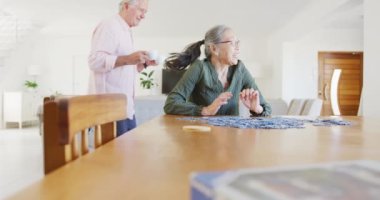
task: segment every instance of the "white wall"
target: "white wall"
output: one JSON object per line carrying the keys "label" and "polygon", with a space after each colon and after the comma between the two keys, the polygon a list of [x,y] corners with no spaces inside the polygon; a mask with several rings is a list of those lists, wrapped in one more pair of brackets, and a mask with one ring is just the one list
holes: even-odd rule
{"label": "white wall", "polygon": [[64,94],[74,94],[74,75],[87,86],[88,80],[88,73],[76,75],[75,72],[82,72],[82,69],[75,69],[75,67],[85,69],[84,72],[88,72],[87,60],[87,56],[89,52],[90,44],[90,36],[86,35],[70,36],[50,36],[42,35],[36,40],[34,60],[43,68],[43,72],[39,77],[42,83],[40,89],[44,94],[49,95],[58,92]]}
{"label": "white wall", "polygon": [[1,71],[0,82],[0,123],[1,121],[0,127],[3,127],[3,91],[25,91],[24,82],[27,80],[32,80],[32,77],[27,75],[27,68],[31,63],[31,54],[33,51],[33,44],[29,42],[23,42],[25,43],[18,44],[15,49],[11,51],[9,56],[4,58],[3,63],[4,64]]}
{"label": "white wall", "polygon": [[293,98],[316,98],[318,90],[318,51],[363,51],[363,30],[351,29],[321,29],[312,32],[303,37],[291,42],[285,42],[283,46],[283,60],[282,67],[283,71],[282,92],[282,97],[288,102]]}
{"label": "white wall", "polygon": [[[297,51],[300,53],[310,55],[314,53],[316,47],[320,48],[321,47],[318,43],[310,44],[317,46],[311,47],[307,46],[306,49],[296,49],[304,45],[298,44],[299,47],[293,46],[293,42],[308,36],[310,41],[315,40],[325,45],[325,47],[330,47],[335,43],[339,49],[344,42],[344,38],[338,38],[337,42],[329,40],[330,43],[323,42],[322,40],[335,36],[325,36],[314,33],[320,29],[327,27],[330,18],[339,19],[339,15],[344,18],[346,14],[358,10],[356,9],[346,12],[344,8],[355,6],[355,2],[348,0],[319,0],[317,1],[313,1],[299,13],[296,13],[291,21],[269,36],[268,41],[268,54],[267,61],[268,71],[271,75],[271,79],[265,80],[267,86],[266,90],[270,92],[268,96],[275,98],[291,98],[290,96],[294,95],[294,92],[288,93],[289,86],[287,86],[289,78],[291,82],[299,77],[295,76],[291,77],[290,73],[294,73],[297,68],[301,68],[301,66],[289,66],[294,64],[301,65],[306,64],[289,60],[293,55],[292,51]],[[304,94],[302,92],[296,96],[304,97],[310,94]],[[308,71],[307,77],[314,76],[312,72]],[[292,69],[291,70],[285,69],[285,64]],[[354,36],[347,36],[347,38],[354,37],[358,34],[354,32]],[[308,86],[315,88],[310,83]],[[317,35],[308,35],[313,33]],[[347,49],[348,52],[351,49]],[[294,83],[288,83],[294,85]],[[351,19],[342,19],[347,20]]]}
{"label": "white wall", "polygon": [[380,64],[380,58],[379,54],[380,50],[380,26],[379,22],[380,16],[380,0],[365,0],[364,3],[364,53],[365,51],[364,60],[364,84],[362,101],[363,109],[363,115],[366,116],[376,117],[380,117],[380,108],[379,104],[380,94],[379,84]]}
{"label": "white wall", "polygon": [[[85,36],[50,36],[42,34],[33,34],[28,40],[19,43],[5,60],[4,68],[2,77],[0,81],[0,94],[2,95],[4,91],[26,91],[24,84],[25,80],[33,80],[34,77],[29,76],[27,73],[28,66],[33,65],[39,65],[41,68],[41,74],[35,77],[36,80],[39,85],[37,89],[37,95],[40,99],[44,96],[51,95],[57,91],[61,93],[72,94],[73,88],[73,71],[74,61],[77,55],[88,58],[87,57],[89,46],[89,37]],[[0,112],[2,117],[2,97],[0,103]],[[87,73],[80,75],[86,77]],[[82,67],[87,69],[87,65]]]}

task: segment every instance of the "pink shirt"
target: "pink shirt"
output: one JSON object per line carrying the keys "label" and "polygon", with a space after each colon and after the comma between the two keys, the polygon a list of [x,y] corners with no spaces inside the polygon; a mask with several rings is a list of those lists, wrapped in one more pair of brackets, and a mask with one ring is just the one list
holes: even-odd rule
{"label": "pink shirt", "polygon": [[93,33],[91,51],[88,60],[91,73],[90,78],[89,90],[90,94],[113,93],[124,93],[127,97],[127,105],[126,109],[128,118],[133,119],[134,112],[135,81],[137,73],[137,69],[136,65],[127,65],[115,68],[115,63],[118,56],[127,55],[134,52],[133,41],[131,29],[127,23],[122,19],[120,15],[117,15],[103,21],[96,27]]}

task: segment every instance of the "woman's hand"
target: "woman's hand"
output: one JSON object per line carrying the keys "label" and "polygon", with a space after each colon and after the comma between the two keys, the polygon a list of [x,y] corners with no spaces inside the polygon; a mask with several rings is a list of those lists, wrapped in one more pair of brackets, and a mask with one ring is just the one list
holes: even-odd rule
{"label": "woman's hand", "polygon": [[260,104],[260,98],[259,91],[251,88],[252,89],[244,89],[244,90],[240,92],[240,99],[243,103],[249,110],[259,114],[263,112],[263,108]]}
{"label": "woman's hand", "polygon": [[222,105],[223,105],[227,104],[229,99],[232,97],[232,93],[230,92],[223,92],[225,93],[221,93],[213,102],[213,103],[208,106],[203,108],[201,114],[205,116],[206,115],[215,115]]}

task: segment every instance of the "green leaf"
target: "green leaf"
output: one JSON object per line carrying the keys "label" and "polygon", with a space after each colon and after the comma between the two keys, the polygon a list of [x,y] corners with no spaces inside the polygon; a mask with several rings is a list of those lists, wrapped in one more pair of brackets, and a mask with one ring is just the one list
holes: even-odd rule
{"label": "green leaf", "polygon": [[151,77],[153,75],[154,71],[153,70],[149,73],[148,77]]}
{"label": "green leaf", "polygon": [[140,85],[145,89],[150,89],[154,86],[158,84],[154,83],[154,78],[151,76],[154,74],[154,70],[150,71],[144,70],[145,71],[141,72],[140,81]]}
{"label": "green leaf", "polygon": [[38,84],[34,81],[27,81],[29,80],[25,81],[24,85],[29,88],[37,88],[38,86]]}

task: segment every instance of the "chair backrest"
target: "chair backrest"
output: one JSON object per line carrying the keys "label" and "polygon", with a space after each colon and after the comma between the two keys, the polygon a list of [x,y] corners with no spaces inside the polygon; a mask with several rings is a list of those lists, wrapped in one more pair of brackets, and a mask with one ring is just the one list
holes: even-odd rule
{"label": "chair backrest", "polygon": [[278,98],[279,99],[267,99],[267,102],[271,105],[272,111],[272,115],[285,115],[287,114],[288,106],[286,102],[282,99]]}
{"label": "chair backrest", "polygon": [[287,115],[301,115],[304,105],[306,101],[305,99],[292,99],[289,106],[288,110]]}
{"label": "chair backrest", "polygon": [[314,116],[320,116],[322,108],[323,101],[320,99],[307,99],[303,108],[301,115]]}
{"label": "chair backrest", "polygon": [[[83,155],[88,153],[88,129],[95,126],[95,148],[115,138],[116,136],[116,121],[126,118],[126,97],[122,94],[102,94],[100,95],[66,96],[60,96],[53,99],[45,98],[43,111],[44,121],[44,170],[46,174],[64,165],[68,162],[77,158],[81,154]],[[77,134],[81,134],[81,144],[79,144]]]}

